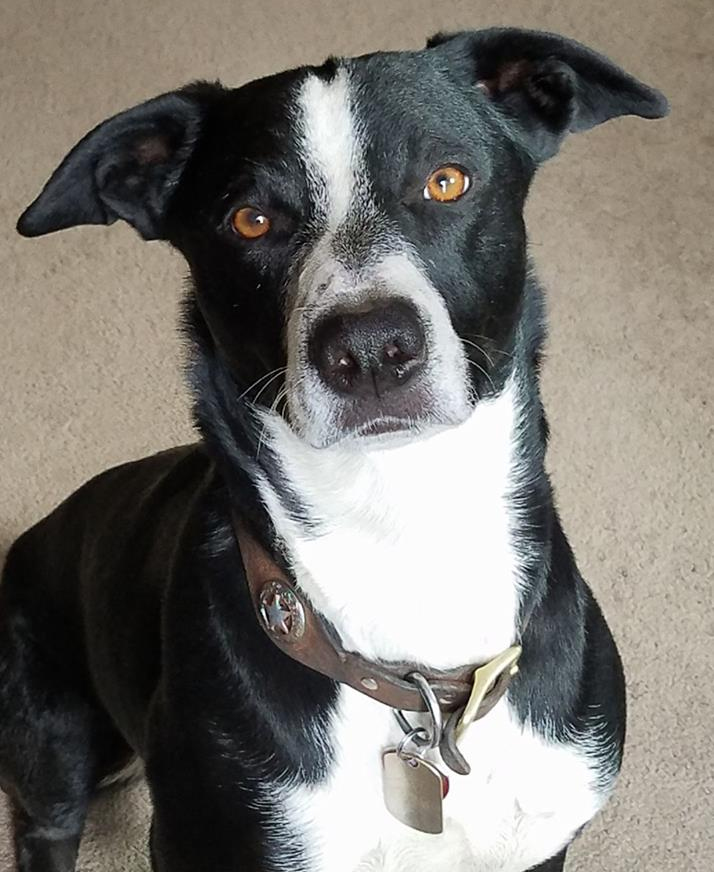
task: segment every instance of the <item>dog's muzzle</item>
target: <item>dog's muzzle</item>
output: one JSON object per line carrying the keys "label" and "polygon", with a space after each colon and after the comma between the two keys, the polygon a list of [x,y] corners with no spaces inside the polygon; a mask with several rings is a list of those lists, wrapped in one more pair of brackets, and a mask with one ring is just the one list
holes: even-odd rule
{"label": "dog's muzzle", "polygon": [[347,431],[373,433],[404,428],[408,421],[422,416],[424,399],[420,387],[427,357],[427,341],[422,319],[414,306],[403,298],[373,302],[358,308],[332,310],[316,323],[309,338],[308,357],[321,381],[341,407],[341,425]]}

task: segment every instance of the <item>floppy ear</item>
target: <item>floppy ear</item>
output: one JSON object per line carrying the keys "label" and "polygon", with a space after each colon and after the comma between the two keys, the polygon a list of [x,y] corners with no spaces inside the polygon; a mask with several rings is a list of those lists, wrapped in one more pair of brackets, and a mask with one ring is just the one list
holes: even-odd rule
{"label": "floppy ear", "polygon": [[579,43],[554,34],[513,28],[495,28],[451,35],[436,34],[426,46],[444,55],[450,72],[474,85],[513,122],[525,145],[535,160],[543,160],[555,154],[567,132],[580,132],[615,117],[631,114],[646,118],[660,118],[668,113],[668,103],[660,92],[640,82],[603,56]]}
{"label": "floppy ear", "polygon": [[197,141],[203,117],[210,101],[224,90],[218,85],[198,83],[181,90],[162,95],[112,117],[87,134],[70,152],[53,174],[40,194],[19,219],[17,229],[23,236],[36,236],[83,224],[110,224],[121,218],[135,228],[145,240],[164,238],[164,218],[173,191]]}

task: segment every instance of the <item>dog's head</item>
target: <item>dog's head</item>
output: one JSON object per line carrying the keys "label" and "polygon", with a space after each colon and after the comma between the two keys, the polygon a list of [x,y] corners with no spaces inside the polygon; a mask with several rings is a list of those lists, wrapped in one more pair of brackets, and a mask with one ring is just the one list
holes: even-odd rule
{"label": "dog's head", "polygon": [[231,89],[202,82],[152,100],[102,123],[74,148],[18,223],[21,234],[33,236],[81,224],[108,224],[124,218],[146,239],[167,239],[183,252],[191,268],[199,310],[214,349],[236,386],[235,401],[275,408],[307,443],[321,448],[346,438],[369,439],[394,430],[403,434],[461,422],[500,378],[518,323],[527,266],[522,208],[534,168],[556,152],[565,135],[625,114],[660,118],[667,110],[664,98],[591,50],[558,36],[521,30],[497,29],[433,38],[425,50],[329,60],[322,67],[297,69]]}

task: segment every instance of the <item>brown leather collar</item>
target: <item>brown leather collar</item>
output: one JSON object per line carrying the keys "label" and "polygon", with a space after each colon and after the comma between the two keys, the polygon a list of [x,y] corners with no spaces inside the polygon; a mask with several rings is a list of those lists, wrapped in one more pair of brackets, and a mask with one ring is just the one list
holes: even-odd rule
{"label": "brown leather collar", "polygon": [[[414,663],[384,663],[367,660],[358,654],[344,649],[335,630],[314,611],[306,598],[251,534],[239,519],[234,518],[234,526],[258,622],[274,644],[291,658],[392,708],[407,711],[427,711],[421,691],[407,677],[417,670],[427,679],[444,713],[452,712],[466,707],[472,692],[475,672],[482,664],[473,664],[449,671],[429,672]],[[503,695],[510,680],[511,672],[504,672],[485,695],[478,709],[479,718],[491,710]]]}

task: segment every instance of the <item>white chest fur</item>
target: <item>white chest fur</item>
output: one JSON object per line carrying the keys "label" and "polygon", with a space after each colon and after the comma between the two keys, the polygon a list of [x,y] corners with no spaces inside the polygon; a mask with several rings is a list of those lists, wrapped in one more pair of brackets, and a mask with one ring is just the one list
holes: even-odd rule
{"label": "white chest fur", "polygon": [[389,710],[348,688],[343,688],[333,733],[337,754],[327,781],[319,787],[288,789],[286,796],[288,819],[303,836],[310,872],[470,872],[521,872],[555,854],[598,809],[605,798],[597,791],[587,757],[573,746],[552,743],[517,724],[505,699],[483,720],[472,726],[461,745],[473,768],[469,776],[451,775],[451,789],[445,801],[445,830],[441,836],[423,835],[407,828],[389,816],[382,799],[381,752],[394,744],[400,735]]}

